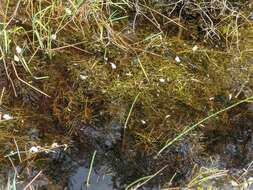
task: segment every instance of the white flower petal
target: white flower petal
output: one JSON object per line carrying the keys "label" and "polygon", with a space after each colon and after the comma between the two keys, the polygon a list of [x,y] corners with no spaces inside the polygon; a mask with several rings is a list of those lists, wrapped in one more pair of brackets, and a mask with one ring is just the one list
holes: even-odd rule
{"label": "white flower petal", "polygon": [[16,55],[14,55],[14,61],[19,62],[20,60],[18,56]]}
{"label": "white flower petal", "polygon": [[177,62],[181,62],[181,60],[178,55],[177,57],[176,55],[175,60]]}
{"label": "white flower petal", "polygon": [[229,100],[229,102],[232,98],[232,94],[229,94],[229,98],[228,96]]}
{"label": "white flower petal", "polygon": [[167,118],[171,117],[171,115],[167,115],[166,114],[165,119],[169,119]]}
{"label": "white flower petal", "polygon": [[5,120],[10,120],[14,118],[10,115],[8,114],[3,114],[2,118]]}
{"label": "white flower petal", "polygon": [[36,147],[34,146],[30,148],[29,151],[31,153],[35,153],[39,151],[40,150]]}
{"label": "white flower petal", "polygon": [[18,46],[16,46],[16,51],[19,55],[22,51],[22,49]]}
{"label": "white flower petal", "polygon": [[161,78],[158,80],[162,83],[166,82],[165,81],[165,79]]}
{"label": "white flower petal", "polygon": [[196,45],[191,49],[194,51],[196,51],[198,48],[198,46]]}
{"label": "white flower petal", "polygon": [[114,63],[110,62],[111,67],[112,69],[116,69],[117,67]]}
{"label": "white flower petal", "polygon": [[64,151],[66,151],[68,147],[68,145],[66,144],[64,144]]}
{"label": "white flower petal", "polygon": [[239,185],[238,184],[236,181],[232,180],[231,183],[231,185],[235,187]]}
{"label": "white flower petal", "polygon": [[51,37],[52,40],[56,40],[57,36],[56,34],[52,34]]}
{"label": "white flower petal", "polygon": [[126,73],[126,76],[132,76],[132,74],[133,73],[130,72]]}
{"label": "white flower petal", "polygon": [[144,126],[146,123],[146,121],[145,120],[141,120],[141,122]]}
{"label": "white flower petal", "polygon": [[80,74],[80,78],[81,80],[85,80],[89,77],[88,76]]}
{"label": "white flower petal", "polygon": [[67,15],[71,15],[72,13],[72,12],[69,8],[65,8],[65,11]]}
{"label": "white flower petal", "polygon": [[53,143],[51,146],[51,148],[55,148],[59,147],[58,143]]}

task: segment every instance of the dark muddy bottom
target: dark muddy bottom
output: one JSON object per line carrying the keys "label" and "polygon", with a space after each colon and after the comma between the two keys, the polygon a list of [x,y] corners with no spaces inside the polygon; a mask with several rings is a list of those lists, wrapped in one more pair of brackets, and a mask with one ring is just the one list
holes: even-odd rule
{"label": "dark muddy bottom", "polygon": [[[102,164],[98,166],[97,165],[91,169],[91,173],[89,181],[89,185],[87,187],[87,179],[89,174],[90,168],[90,158],[91,154],[80,149],[80,152],[73,152],[69,155],[65,152],[66,153],[61,153],[60,158],[52,159],[47,172],[51,175],[51,179],[57,183],[62,184],[62,187],[73,190],[96,189],[100,190],[104,189],[106,190],[113,189],[114,183],[113,177],[115,174],[105,165],[104,167]],[[98,161],[96,157],[95,159],[96,163]]]}
{"label": "dark muddy bottom", "polygon": [[[122,141],[123,137],[123,127],[121,123],[116,121],[112,121],[106,125],[101,123],[99,127],[91,124],[80,124],[68,139],[69,148],[65,150],[61,147],[54,150],[54,152],[38,154],[35,158],[21,164],[17,164],[17,170],[20,176],[25,172],[23,179],[17,178],[21,182],[17,185],[17,189],[23,189],[41,170],[43,174],[33,182],[33,186],[40,189],[99,190],[113,190],[130,189],[129,185],[139,179],[151,176],[160,170],[161,171],[137,189],[150,190],[156,190],[168,187],[194,187],[201,186],[206,187],[211,186],[220,189],[237,189],[239,188],[231,186],[231,179],[253,175],[252,165],[253,157],[253,119],[252,104],[245,104],[237,108],[233,109],[227,113],[229,123],[217,123],[215,119],[210,121],[203,127],[192,132],[169,147],[157,158],[156,154],[159,150],[159,145],[150,151],[145,150],[138,146],[133,145],[134,134],[130,130],[126,132],[124,146]],[[57,134],[64,136],[63,127],[57,125],[49,130],[44,127],[31,129],[27,132],[32,141],[40,139],[46,141],[45,137]],[[205,170],[217,170],[217,173],[212,173],[207,180],[200,183],[191,182],[198,174],[200,182],[205,175],[199,174],[200,168],[205,168]],[[66,143],[66,139],[63,143],[59,137],[56,141],[60,144]],[[94,163],[91,169],[92,157],[95,151]],[[13,171],[7,171],[9,177],[13,176]],[[30,168],[29,176],[25,171]],[[225,171],[219,177],[220,171]],[[29,121],[35,123],[35,119]]]}
{"label": "dark muddy bottom", "polygon": [[[231,176],[236,177],[240,177],[245,169],[249,166],[253,159],[253,121],[250,113],[244,114],[241,109],[235,110],[237,118],[231,113],[234,117],[231,120],[231,127],[226,129],[208,128],[202,131],[197,131],[169,147],[160,157],[156,158],[154,152],[150,153],[137,149],[127,149],[122,150],[122,126],[116,122],[113,123],[110,129],[105,131],[90,125],[79,127],[77,134],[73,139],[72,145],[68,150],[50,154],[47,166],[44,172],[53,183],[57,184],[62,188],[73,190],[86,190],[84,189],[99,190],[126,189],[129,184],[143,177],[151,175],[163,168],[161,172],[138,189],[150,189],[155,190],[164,187],[187,187],[188,182],[195,176],[194,169],[203,167],[208,169],[226,170],[227,179],[216,177],[212,177],[200,186],[206,187],[211,186],[220,189],[239,189],[230,184]],[[97,151],[91,171],[89,186],[86,185],[92,157],[94,151]],[[199,142],[192,140],[196,135],[200,136]],[[253,172],[249,169],[246,176],[252,176]]]}
{"label": "dark muddy bottom", "polygon": [[[138,189],[149,190],[157,190],[166,187],[188,187],[188,183],[193,179],[195,175],[196,166],[199,168],[203,167],[207,169],[227,170],[226,176],[240,177],[252,161],[253,157],[253,123],[251,113],[240,115],[242,111],[237,109],[236,114],[238,118],[231,119],[231,128],[219,130],[219,129],[208,128],[202,131],[197,131],[182,139],[171,146],[160,156],[157,159],[154,152],[149,153],[143,150],[126,148],[122,150],[122,126],[116,122],[112,122],[110,127],[103,128],[90,125],[82,125],[73,137],[74,141],[70,141],[70,147],[66,150],[60,148],[50,153],[44,153],[34,160],[35,165],[29,165],[33,168],[29,178],[31,180],[41,170],[44,174],[34,181],[33,186],[38,189],[42,189],[97,190],[116,190],[127,189],[128,185],[137,180],[143,177],[152,175],[163,167],[162,171]],[[210,186],[220,189],[240,189],[231,185],[231,177],[224,178],[214,177],[200,185],[206,188]],[[28,182],[26,179],[24,182],[17,185],[17,189],[23,189]],[[21,165],[17,167],[19,174],[21,174],[25,167]],[[91,169],[91,161],[95,150],[97,152],[94,158],[94,163]],[[42,167],[39,165],[40,159],[47,158]],[[253,176],[252,169],[247,172],[247,176]],[[192,140],[196,135],[200,136],[199,141]],[[199,144],[203,145],[201,149]],[[87,181],[89,175],[89,181]]]}
{"label": "dark muddy bottom", "polygon": [[[45,173],[49,174],[50,178],[57,184],[62,184],[63,187],[72,190],[85,190],[83,189],[100,190],[125,189],[129,183],[130,183],[141,177],[152,174],[151,162],[153,159],[149,156],[137,151],[121,151],[121,142],[122,126],[113,122],[111,131],[106,131],[90,126],[86,126],[80,127],[80,131],[76,137],[72,147],[69,150],[51,154],[49,158],[49,164],[46,169]],[[92,157],[95,151],[94,164],[92,168],[90,167]],[[90,169],[91,171],[88,187],[87,185],[87,181]],[[157,189],[153,183],[151,187],[145,189]]]}

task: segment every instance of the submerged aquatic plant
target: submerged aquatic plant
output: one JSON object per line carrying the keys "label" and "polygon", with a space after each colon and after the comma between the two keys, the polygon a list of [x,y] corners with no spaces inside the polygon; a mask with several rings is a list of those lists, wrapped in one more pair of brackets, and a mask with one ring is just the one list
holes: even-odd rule
{"label": "submerged aquatic plant", "polygon": [[[209,143],[219,141],[219,137],[234,130],[233,126],[242,118],[246,120],[244,126],[240,128],[239,133],[244,133],[248,130],[252,115],[247,106],[252,103],[252,44],[253,40],[252,23],[248,16],[252,5],[251,1],[217,1],[213,0],[197,1],[181,1],[107,0],[83,1],[75,0],[61,1],[51,0],[31,1],[13,1],[5,0],[0,2],[0,111],[0,137],[1,155],[14,149],[26,150],[28,143],[31,156],[47,151],[33,141],[55,141],[56,137],[64,141],[67,137],[61,134],[66,134],[76,141],[92,142],[97,152],[112,149],[120,155],[124,155],[126,164],[139,153],[153,158],[155,154],[159,155],[155,161],[148,161],[149,175],[129,184],[128,188],[138,188],[139,186],[152,184],[155,179],[167,174],[167,180],[171,179],[173,184],[183,183],[179,176],[190,182],[189,187],[221,174],[223,170],[200,171],[205,175],[202,180],[190,179],[187,175],[192,165],[206,161],[205,155],[213,155],[208,150]],[[13,160],[19,163],[21,151],[14,151]],[[148,170],[140,170],[137,177],[146,176]],[[245,148],[246,161],[250,160],[249,150]],[[249,134],[244,137],[243,141],[248,147]],[[216,138],[210,142],[205,139],[214,134]],[[33,135],[32,127],[39,130],[39,135]],[[96,131],[102,131],[105,137],[100,137]],[[5,144],[16,138],[14,145]],[[117,123],[119,127],[115,129],[110,123]],[[94,152],[90,170],[91,171],[96,152]],[[189,170],[185,169],[185,163],[190,165]],[[167,184],[161,179],[161,185]]]}
{"label": "submerged aquatic plant", "polygon": [[170,146],[175,142],[189,133],[193,130],[198,127],[203,123],[212,118],[217,116],[222,113],[227,111],[235,107],[240,105],[241,104],[251,102],[253,100],[253,96],[249,97],[233,104],[232,105],[225,108],[217,112],[216,112],[201,120],[195,124],[189,127],[186,127],[177,137],[172,140],[166,143],[165,146],[162,147],[157,154],[158,157],[164,150]]}

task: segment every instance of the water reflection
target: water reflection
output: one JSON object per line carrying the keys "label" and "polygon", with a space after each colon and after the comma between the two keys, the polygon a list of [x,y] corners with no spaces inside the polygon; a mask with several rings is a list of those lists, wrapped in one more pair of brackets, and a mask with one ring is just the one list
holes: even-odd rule
{"label": "water reflection", "polygon": [[70,176],[68,182],[68,189],[71,190],[111,190],[113,189],[112,176],[108,175],[105,175],[97,173],[95,170],[92,170],[89,183],[90,184],[87,188],[86,182],[87,176],[88,178],[89,169],[84,166],[80,166],[75,170],[73,172]]}

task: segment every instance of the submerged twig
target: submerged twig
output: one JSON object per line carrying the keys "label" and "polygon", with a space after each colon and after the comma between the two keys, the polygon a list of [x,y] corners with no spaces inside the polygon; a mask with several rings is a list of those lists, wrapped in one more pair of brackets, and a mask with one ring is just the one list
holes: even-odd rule
{"label": "submerged twig", "polygon": [[22,189],[25,190],[29,187],[30,187],[33,182],[41,175],[42,171],[40,171],[27,185]]}
{"label": "submerged twig", "polygon": [[138,56],[137,59],[137,60],[140,65],[141,68],[144,74],[144,75],[148,82],[150,82],[149,78],[146,71],[145,70]]}
{"label": "submerged twig", "polygon": [[0,99],[0,106],[1,106],[3,102],[3,98],[5,91],[5,87],[3,87],[1,92]]}
{"label": "submerged twig", "polygon": [[7,156],[11,164],[16,175],[19,176],[18,172],[10,156]]}
{"label": "submerged twig", "polygon": [[16,138],[13,139],[15,144],[18,155],[18,157],[21,164],[22,161],[19,149],[18,145],[15,139]]}
{"label": "submerged twig", "polygon": [[19,76],[16,70],[14,63],[12,62],[13,69],[15,74],[18,79],[19,80],[23,83],[25,84],[36,91],[44,95],[44,96],[51,97],[49,95],[35,87],[25,81],[19,77]]}
{"label": "submerged twig", "polygon": [[17,94],[14,83],[8,71],[7,64],[4,57],[4,52],[1,47],[0,45],[0,51],[2,55],[2,59],[4,66],[5,71],[7,78],[10,82],[13,89],[13,91],[16,98],[17,96]]}

